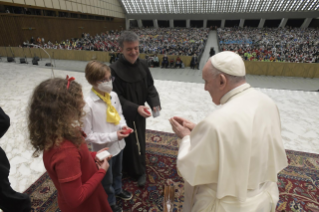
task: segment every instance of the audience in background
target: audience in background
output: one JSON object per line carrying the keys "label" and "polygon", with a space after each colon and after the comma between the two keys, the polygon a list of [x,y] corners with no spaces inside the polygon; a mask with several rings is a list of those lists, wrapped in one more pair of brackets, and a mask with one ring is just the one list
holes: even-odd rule
{"label": "audience in background", "polygon": [[230,28],[218,29],[219,46],[221,51],[232,51],[238,53],[244,60],[253,61],[278,62],[314,63],[319,61],[319,29],[309,28],[304,29],[300,28],[243,28],[236,27]]}
{"label": "audience in background", "polygon": [[[140,53],[151,54],[183,55],[191,56],[196,53],[200,57],[203,51],[208,35],[209,29],[185,28],[186,29],[179,28],[169,29],[163,28],[155,29],[148,28],[144,29],[136,29],[132,30],[139,36],[140,40],[140,46],[139,44]],[[93,36],[87,33],[82,33],[80,38],[75,38],[64,40],[59,43],[52,44],[49,40],[48,43],[44,43],[44,38],[37,37],[37,45],[49,49],[83,50],[114,52],[118,52],[119,50],[118,38],[121,32],[122,31],[110,31],[105,33],[97,34]],[[34,43],[34,39],[32,38],[29,43]]]}

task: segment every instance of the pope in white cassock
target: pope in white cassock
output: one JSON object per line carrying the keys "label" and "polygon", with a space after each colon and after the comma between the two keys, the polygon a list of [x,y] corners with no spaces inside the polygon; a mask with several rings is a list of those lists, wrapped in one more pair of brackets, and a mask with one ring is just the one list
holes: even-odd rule
{"label": "pope in white cassock", "polygon": [[209,59],[202,71],[202,76],[205,82],[205,90],[209,92],[214,103],[221,106],[210,114],[197,125],[185,119],[178,117],[174,117],[170,119],[173,130],[180,138],[177,165],[178,170],[185,182],[185,197],[183,212],[197,212],[201,211],[218,212],[275,212],[276,205],[279,199],[279,193],[277,185],[277,174],[288,165],[281,135],[281,126],[278,108],[271,98],[251,87],[245,80],[245,66],[241,57],[234,53],[225,51],[217,54]]}

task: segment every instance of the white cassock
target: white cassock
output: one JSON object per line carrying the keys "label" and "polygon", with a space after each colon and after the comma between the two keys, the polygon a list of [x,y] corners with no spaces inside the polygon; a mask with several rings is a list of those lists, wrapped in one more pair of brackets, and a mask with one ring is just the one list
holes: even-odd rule
{"label": "white cassock", "polygon": [[217,109],[195,127],[189,136],[185,136],[180,142],[177,164],[178,170],[185,182],[185,196],[183,212],[197,212],[201,211],[218,212],[275,212],[275,208],[279,198],[279,193],[277,185],[277,174],[288,165],[286,155],[281,136],[281,126],[278,108],[274,102],[266,95],[252,88],[246,83],[225,94],[221,100],[221,107]]}

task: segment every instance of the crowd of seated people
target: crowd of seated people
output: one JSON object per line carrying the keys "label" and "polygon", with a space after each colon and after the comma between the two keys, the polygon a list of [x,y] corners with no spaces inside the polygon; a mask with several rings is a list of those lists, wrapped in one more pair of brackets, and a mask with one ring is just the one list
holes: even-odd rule
{"label": "crowd of seated people", "polygon": [[[185,65],[179,56],[176,60],[172,59],[168,60],[167,55],[175,55],[192,56],[192,61],[190,65],[193,68],[198,68],[199,61],[202,53],[203,53],[206,41],[208,37],[209,29],[187,28],[176,28],[172,29],[162,28],[157,29],[149,28],[144,29],[133,29],[133,31],[140,36],[140,44],[139,49],[140,53],[151,54],[154,56],[146,56],[150,67],[175,68],[183,68]],[[91,51],[101,51],[110,52],[111,59],[110,60],[111,64],[119,59],[119,52],[120,50],[118,42],[118,38],[121,32],[122,31],[110,31],[105,33],[97,34],[93,36],[88,33],[82,33],[81,38],[75,38],[64,40],[60,42],[56,41],[55,43],[48,41],[46,44],[44,38],[37,37],[35,40],[33,37],[28,41],[23,44],[23,46],[31,46],[28,44],[34,44],[46,49],[84,50]],[[156,54],[161,54],[166,55],[160,65],[160,62]]]}
{"label": "crowd of seated people", "polygon": [[[195,55],[193,54],[201,55],[204,49],[205,43],[208,37],[209,29],[189,28],[191,29],[179,28],[170,29],[162,28],[157,29],[148,28],[144,29],[133,29],[133,31],[140,36],[140,53],[151,54],[183,55],[190,56]],[[121,31],[109,31],[109,32],[98,34],[93,36],[88,33],[82,33],[82,38],[75,38],[64,40],[60,42],[56,41],[55,43],[50,41],[45,43],[43,38],[38,37],[37,39],[32,38],[24,44],[36,44],[43,48],[52,49],[81,50],[88,50],[114,52],[118,52],[119,49],[118,40]]]}
{"label": "crowd of seated people", "polygon": [[189,28],[146,28],[144,29],[133,29],[132,31],[139,35],[140,39],[140,53],[151,54],[157,54],[178,55],[191,56],[196,54],[200,57],[204,49],[206,41],[208,37],[209,29]]}
{"label": "crowd of seated people", "polygon": [[219,46],[221,51],[230,51],[237,52],[244,60],[253,61],[278,62],[314,63],[319,62],[319,29],[309,28],[304,29],[298,28],[243,28],[236,27],[230,28],[218,29]]}
{"label": "crowd of seated people", "polygon": [[29,41],[28,41],[23,44],[23,46],[29,46],[29,44],[34,44],[39,46],[45,49],[54,49],[77,50],[99,51],[112,52],[117,52],[119,51],[118,38],[120,34],[120,31],[109,31],[109,32],[98,34],[94,36],[92,36],[88,33],[82,33],[82,34],[81,38],[75,38],[63,40],[60,42],[57,41],[54,43],[50,41],[49,40],[46,44],[43,37],[42,40],[39,36],[36,40],[33,36]]}

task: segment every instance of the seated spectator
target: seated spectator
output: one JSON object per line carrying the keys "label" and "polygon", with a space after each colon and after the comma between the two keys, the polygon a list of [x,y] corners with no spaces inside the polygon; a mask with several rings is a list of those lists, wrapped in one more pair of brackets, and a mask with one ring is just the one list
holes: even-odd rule
{"label": "seated spectator", "polygon": [[156,54],[155,56],[154,54],[153,61],[153,65],[154,67],[158,67],[159,65],[159,59]]}
{"label": "seated spectator", "polygon": [[198,69],[198,66],[199,62],[196,54],[194,54],[191,61],[191,68],[194,69],[196,69],[194,68]]}
{"label": "seated spectator", "polygon": [[171,68],[175,68],[175,63],[174,58],[171,58],[170,60],[169,67]]}
{"label": "seated spectator", "polygon": [[177,56],[176,60],[175,69],[177,67],[182,68],[182,61],[180,57],[178,56]]}
{"label": "seated spectator", "polygon": [[165,54],[163,58],[162,64],[162,68],[167,68],[169,64],[167,55]]}

